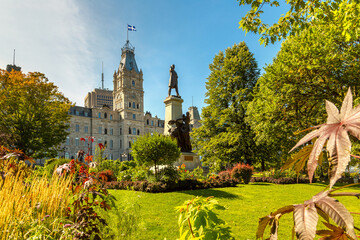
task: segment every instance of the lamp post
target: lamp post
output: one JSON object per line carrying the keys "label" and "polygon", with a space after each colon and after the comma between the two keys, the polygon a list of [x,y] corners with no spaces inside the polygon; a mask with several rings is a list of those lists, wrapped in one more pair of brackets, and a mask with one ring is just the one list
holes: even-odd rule
{"label": "lamp post", "polygon": [[122,159],[125,159],[125,161],[128,155],[126,152],[123,152],[121,155]]}
{"label": "lamp post", "polygon": [[64,153],[63,156],[64,159],[65,157],[65,156],[67,148],[65,145],[62,149]]}

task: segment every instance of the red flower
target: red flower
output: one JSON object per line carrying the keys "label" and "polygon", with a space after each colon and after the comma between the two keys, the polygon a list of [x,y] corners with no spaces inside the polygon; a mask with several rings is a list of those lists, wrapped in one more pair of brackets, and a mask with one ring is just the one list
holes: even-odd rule
{"label": "red flower", "polygon": [[101,150],[105,148],[103,144],[101,143],[98,144],[100,149]]}
{"label": "red flower", "polygon": [[86,141],[85,138],[80,138],[80,141],[84,141],[85,142]]}

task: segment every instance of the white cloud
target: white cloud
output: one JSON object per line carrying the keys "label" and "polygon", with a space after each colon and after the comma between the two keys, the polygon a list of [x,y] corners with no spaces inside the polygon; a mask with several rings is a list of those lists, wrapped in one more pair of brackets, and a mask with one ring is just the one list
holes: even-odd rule
{"label": "white cloud", "polygon": [[94,72],[96,61],[95,63],[94,44],[102,40],[97,40],[97,34],[93,33],[93,28],[85,18],[84,8],[74,1],[66,0],[34,0],[30,1],[22,0],[11,0],[13,1],[0,0],[0,28],[2,32],[0,40],[0,68],[5,68],[7,64],[12,63],[12,57],[13,49],[16,49],[16,65],[21,66],[24,72],[37,71],[44,73],[48,77],[50,81],[54,82],[64,94],[79,105],[83,105],[83,100],[87,92],[91,90],[97,80],[98,73]]}

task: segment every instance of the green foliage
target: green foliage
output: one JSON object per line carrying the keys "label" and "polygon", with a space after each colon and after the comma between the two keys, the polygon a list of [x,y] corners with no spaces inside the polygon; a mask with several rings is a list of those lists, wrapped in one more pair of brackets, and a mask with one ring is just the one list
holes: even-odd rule
{"label": "green foliage", "polygon": [[206,83],[207,92],[205,102],[208,105],[202,109],[202,126],[195,129],[192,134],[195,150],[202,158],[203,164],[211,166],[224,166],[228,163],[232,163],[246,160],[251,161],[254,157],[256,151],[253,139],[254,135],[248,123],[244,122],[247,115],[247,105],[252,99],[252,92],[259,75],[259,70],[256,62],[252,54],[244,42],[242,42],[226,49],[224,53],[220,51],[214,58],[213,62],[209,67],[211,72]]}
{"label": "green foliage", "polygon": [[102,160],[99,165],[96,167],[98,171],[108,170],[112,170],[115,175],[117,175],[119,172],[120,168],[121,168],[123,163],[119,160]]}
{"label": "green foliage", "polygon": [[149,170],[149,168],[143,165],[137,165],[133,167],[131,166],[123,170],[120,170],[118,174],[118,180],[121,181],[130,181],[128,180],[135,181],[141,181],[149,179],[153,174],[151,170]]}
{"label": "green foliage", "polygon": [[334,29],[334,26],[318,24],[302,32],[299,36],[289,37],[283,44],[273,63],[265,68],[265,72],[260,78],[254,90],[254,99],[248,106],[248,116],[247,120],[256,134],[256,144],[267,150],[267,161],[281,164],[289,157],[288,152],[305,133],[294,134],[310,126],[315,126],[324,122],[326,118],[325,103],[326,99],[339,106],[342,101],[349,86],[353,90],[356,103],[360,100],[359,86],[360,82],[360,46],[357,41],[347,43],[338,30]]}
{"label": "green foliage", "polygon": [[339,35],[346,39],[346,41],[351,41],[355,39],[359,39],[360,33],[360,24],[358,20],[360,8],[359,2],[355,0],[328,0],[324,1],[316,0],[290,0],[285,2],[289,10],[279,18],[278,22],[271,25],[266,24],[261,20],[261,16],[264,12],[264,6],[276,7],[280,6],[280,2],[276,0],[268,0],[264,1],[260,0],[238,0],[240,5],[251,5],[251,9],[242,19],[239,23],[240,27],[247,32],[257,33],[261,35],[260,42],[265,45],[284,39],[289,35],[294,35],[298,34],[303,30],[308,28],[318,21],[322,21],[327,25],[331,25],[340,30]]}
{"label": "green foliage", "polygon": [[178,223],[180,228],[180,240],[195,239],[204,239],[208,240],[225,239],[234,239],[231,234],[230,227],[221,219],[217,215],[213,210],[216,209],[225,209],[221,206],[218,203],[213,197],[209,197],[205,199],[201,197],[197,197],[191,200],[185,201],[183,205],[176,207],[179,217]]}
{"label": "green foliage", "polygon": [[0,137],[0,144],[17,148],[21,150],[28,156],[36,158],[51,157],[55,156],[57,153],[56,147],[63,142],[68,134],[67,130],[70,117],[68,113],[71,103],[58,89],[53,83],[49,82],[45,75],[37,72],[25,74],[21,72],[17,71],[8,72],[0,69]]}
{"label": "green foliage", "polygon": [[157,166],[162,165],[169,165],[175,162],[180,156],[180,150],[175,140],[171,139],[171,137],[155,133],[154,135],[147,134],[140,137],[136,140],[132,147],[132,155],[137,163],[140,165],[144,165],[149,167],[154,166],[155,170],[155,177],[157,174]]}
{"label": "green foliage", "polygon": [[46,160],[44,165],[43,172],[46,176],[50,177],[52,176],[54,172],[57,167],[66,163],[68,163],[72,160],[69,159],[61,158],[54,158]]}
{"label": "green foliage", "polygon": [[180,179],[180,175],[178,170],[175,167],[171,166],[166,166],[159,171],[158,176],[159,180],[163,182],[175,182],[179,180]]}

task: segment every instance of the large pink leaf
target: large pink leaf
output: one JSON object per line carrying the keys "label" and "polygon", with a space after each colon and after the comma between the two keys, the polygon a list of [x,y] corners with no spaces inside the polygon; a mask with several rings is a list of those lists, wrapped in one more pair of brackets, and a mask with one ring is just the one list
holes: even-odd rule
{"label": "large pink leaf", "polygon": [[345,171],[347,166],[350,161],[351,143],[348,135],[346,130],[343,128],[339,128],[339,129],[336,135],[336,153],[330,153],[330,157],[334,158],[337,157],[337,165],[335,168],[335,172],[331,177],[330,182],[330,186],[333,186],[339,178],[341,178],[342,173]]}
{"label": "large pink leaf", "polygon": [[296,205],[294,211],[293,217],[294,217],[295,232],[296,232],[297,239],[302,240],[313,240],[315,236],[316,232],[316,228],[318,220],[318,216],[316,208],[314,203],[309,203],[311,204],[304,204]]}
{"label": "large pink leaf", "polygon": [[331,197],[325,196],[318,199],[316,199],[315,203],[318,208],[319,208],[333,219],[336,224],[341,227],[345,228],[347,234],[353,238],[353,239],[357,239],[356,236],[354,229],[354,222],[353,218],[349,212],[341,203]]}

